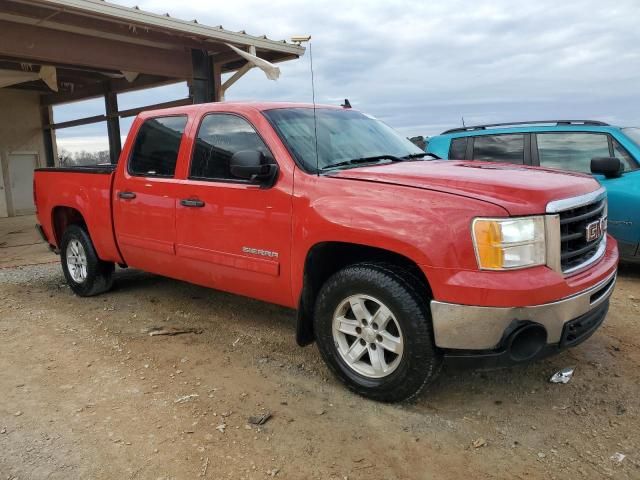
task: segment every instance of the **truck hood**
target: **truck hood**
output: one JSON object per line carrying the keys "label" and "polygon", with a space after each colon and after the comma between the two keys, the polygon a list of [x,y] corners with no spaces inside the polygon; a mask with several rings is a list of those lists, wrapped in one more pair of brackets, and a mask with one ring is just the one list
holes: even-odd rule
{"label": "truck hood", "polygon": [[481,200],[498,205],[506,209],[510,215],[527,215],[545,213],[547,202],[580,195],[597,190],[601,186],[589,175],[542,168],[474,161],[408,161],[395,163],[354,168],[334,172],[329,175],[333,177],[384,184],[399,185],[454,194]]}

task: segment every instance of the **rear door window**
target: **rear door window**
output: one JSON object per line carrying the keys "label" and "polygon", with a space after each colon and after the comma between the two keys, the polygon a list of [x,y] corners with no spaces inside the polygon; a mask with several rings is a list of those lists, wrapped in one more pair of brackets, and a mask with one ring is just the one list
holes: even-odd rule
{"label": "rear door window", "polygon": [[171,116],[169,117],[159,117],[146,120],[140,128],[137,135],[129,162],[128,169],[130,174],[140,176],[151,176],[170,177],[174,176],[181,141],[187,121],[187,116]]}
{"label": "rear door window", "polygon": [[457,159],[461,160],[466,158],[466,153],[468,137],[463,137],[457,138],[452,139],[449,154],[449,159]]}
{"label": "rear door window", "polygon": [[540,166],[567,170],[585,173],[590,173],[591,159],[595,157],[610,157],[608,135],[601,133],[577,132],[573,133],[537,133],[537,143]]}
{"label": "rear door window", "polygon": [[524,164],[525,138],[525,134],[506,134],[502,135],[486,135],[474,137],[473,152],[473,159],[478,160],[519,164]]}

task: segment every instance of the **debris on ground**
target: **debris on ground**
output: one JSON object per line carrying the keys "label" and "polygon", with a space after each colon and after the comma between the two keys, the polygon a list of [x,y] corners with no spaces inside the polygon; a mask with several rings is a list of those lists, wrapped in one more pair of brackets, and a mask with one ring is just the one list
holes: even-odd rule
{"label": "debris on ground", "polygon": [[[640,371],[634,362],[640,347],[640,323],[627,295],[640,296],[640,273],[634,271],[618,280],[607,322],[588,342],[551,360],[534,363],[526,368],[482,373],[457,372],[409,405],[388,405],[361,401],[331,377],[316,350],[292,350],[290,325],[296,321],[293,312],[131,270],[119,272],[123,287],[109,295],[87,299],[57,292],[63,277],[57,264],[0,271],[0,477],[37,478],[162,478],[280,480],[284,478],[351,480],[370,478],[521,478],[632,479],[638,477],[636,453],[640,438],[637,425]],[[148,340],[144,327],[203,327],[203,334]],[[564,367],[576,367],[579,376],[568,385],[548,384],[551,375]],[[178,317],[165,322],[164,310],[169,306],[193,311],[193,321]],[[262,426],[249,424],[248,417],[271,411],[272,417]],[[608,345],[620,345],[622,353],[610,356]],[[189,394],[200,394],[182,404],[173,401]],[[190,298],[193,292],[208,298],[197,304]],[[471,443],[482,436],[487,444],[475,448]],[[125,286],[134,280],[143,280],[136,289]],[[265,472],[280,468],[275,478]],[[104,306],[114,304],[115,310],[103,311]],[[151,295],[159,300],[154,306],[148,299]],[[240,336],[235,351],[230,345]],[[598,359],[599,369],[588,363]],[[257,359],[269,357],[263,366]]]}
{"label": "debris on ground", "polygon": [[177,398],[178,399],[174,400],[174,403],[184,403],[200,396],[197,394],[190,394]]}
{"label": "debris on ground", "polygon": [[575,369],[572,367],[567,367],[560,370],[553,374],[549,380],[549,382],[554,383],[558,383],[567,384],[572,378]]}
{"label": "debris on ground", "polygon": [[262,414],[253,415],[248,418],[248,422],[251,424],[256,425],[262,425],[266,423],[272,416],[271,412],[266,412]]}
{"label": "debris on ground", "polygon": [[157,336],[161,335],[174,336],[176,335],[193,333],[194,334],[199,334],[203,333],[203,329],[192,328],[166,327],[150,327],[144,332],[149,334],[149,336]]}
{"label": "debris on ground", "polygon": [[478,438],[472,442],[472,446],[475,448],[480,448],[486,446],[487,444],[486,440],[483,438]]}
{"label": "debris on ground", "polygon": [[222,423],[224,424],[219,424],[216,428],[216,430],[221,431],[219,432],[224,433],[226,428],[226,424]]}
{"label": "debris on ground", "polygon": [[610,459],[619,463],[621,463],[626,457],[626,455],[622,453],[618,452],[615,453],[615,454],[610,457]]}
{"label": "debris on ground", "polygon": [[206,477],[207,472],[209,464],[209,459],[207,456],[200,475],[202,477]]}

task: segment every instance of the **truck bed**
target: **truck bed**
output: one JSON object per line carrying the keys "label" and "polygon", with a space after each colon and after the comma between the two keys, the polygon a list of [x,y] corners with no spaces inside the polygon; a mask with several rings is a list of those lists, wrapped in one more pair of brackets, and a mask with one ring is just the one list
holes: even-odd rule
{"label": "truck bed", "polygon": [[79,214],[86,224],[99,257],[104,260],[122,263],[122,259],[118,250],[113,232],[111,194],[115,169],[116,165],[101,165],[97,166],[86,166],[51,168],[37,168],[34,173],[34,199],[37,206],[37,217],[49,244],[56,250],[60,247],[61,236],[67,224],[72,222]]}

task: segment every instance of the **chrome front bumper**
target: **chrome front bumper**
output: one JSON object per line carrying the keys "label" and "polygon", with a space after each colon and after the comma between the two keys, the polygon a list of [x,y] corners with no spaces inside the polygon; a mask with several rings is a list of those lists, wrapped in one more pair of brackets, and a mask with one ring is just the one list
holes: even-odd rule
{"label": "chrome front bumper", "polygon": [[436,347],[448,349],[471,350],[491,350],[499,347],[505,333],[512,323],[518,321],[531,322],[543,325],[547,332],[547,344],[559,344],[566,323],[597,308],[611,296],[615,285],[616,272],[596,285],[577,294],[552,303],[523,307],[504,308],[500,307],[485,307],[455,304],[431,301],[431,310]]}

